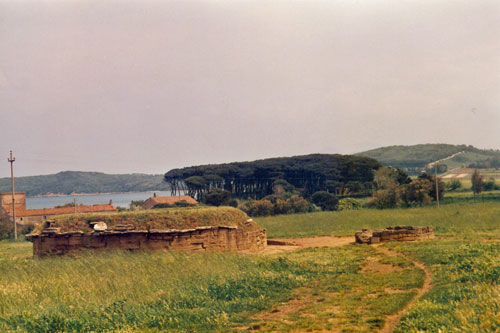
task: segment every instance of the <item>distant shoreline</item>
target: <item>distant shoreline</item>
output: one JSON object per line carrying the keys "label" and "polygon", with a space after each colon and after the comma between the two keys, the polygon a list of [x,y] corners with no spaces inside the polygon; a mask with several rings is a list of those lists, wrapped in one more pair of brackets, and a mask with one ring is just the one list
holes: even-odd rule
{"label": "distant shoreline", "polygon": [[57,193],[50,193],[41,195],[27,196],[27,198],[37,198],[54,197],[75,196],[84,196],[101,195],[105,195],[112,194],[110,195],[118,194],[139,193],[146,193],[163,192],[167,192],[171,190],[166,189],[168,190],[157,190],[139,191],[117,192],[108,192],[86,193],[73,193],[69,194]]}

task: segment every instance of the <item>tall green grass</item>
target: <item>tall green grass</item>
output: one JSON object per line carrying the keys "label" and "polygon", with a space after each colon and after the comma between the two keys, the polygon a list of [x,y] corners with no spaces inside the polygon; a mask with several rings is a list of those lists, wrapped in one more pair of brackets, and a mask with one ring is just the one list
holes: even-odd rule
{"label": "tall green grass", "polygon": [[[113,251],[98,253],[82,253],[79,258],[28,259],[22,256],[17,259],[2,257],[0,264],[0,331],[46,332],[61,331],[179,331],[183,332],[204,331],[224,331],[238,326],[253,325],[250,317],[257,312],[270,309],[273,305],[299,295],[295,290],[305,290],[308,298],[310,291],[315,299],[304,311],[323,318],[314,324],[319,329],[334,329],[327,311],[331,305],[341,309],[335,318],[346,325],[355,325],[359,330],[368,332],[383,325],[385,315],[396,311],[411,298],[413,291],[397,294],[385,293],[385,288],[416,288],[423,282],[423,273],[407,262],[398,262],[405,269],[389,274],[369,273],[369,279],[365,277],[360,268],[368,256],[379,256],[382,260],[389,261],[369,246],[350,246],[339,248],[310,249],[270,256],[223,253],[190,254],[170,252],[132,253]],[[292,315],[287,325],[277,322],[258,324],[269,329],[301,329],[309,325],[310,319],[302,318],[298,312]],[[12,246],[6,242],[0,242],[0,249]],[[361,309],[367,314],[360,316],[357,311]],[[20,250],[11,248],[3,253]],[[378,296],[371,299],[370,294]]]}
{"label": "tall green grass", "polygon": [[[135,329],[194,331],[221,330],[245,321],[249,314],[257,312],[280,300],[286,300],[289,291],[321,277],[328,277],[331,281],[345,274],[356,274],[363,256],[362,250],[353,248],[339,256],[339,250],[314,252],[270,257],[222,253],[188,254],[171,252],[135,253],[112,251],[101,253],[83,253],[77,258],[22,259],[2,258],[0,264],[0,331],[18,330],[32,332],[63,331],[95,331]],[[6,242],[1,242],[0,248],[12,246]]]}
{"label": "tall green grass", "polygon": [[[347,331],[370,332],[383,326],[385,316],[403,307],[422,283],[423,273],[403,259],[383,257],[369,246],[352,245],[340,248],[309,249],[269,256],[231,253],[121,252],[83,253],[76,257],[31,258],[31,244],[24,242],[0,242],[0,331],[46,332],[53,331],[226,331],[235,327],[256,325],[265,330],[343,329]],[[398,329],[402,332],[424,330],[494,331],[499,329],[500,308],[499,303],[500,244],[494,241],[500,239],[500,204],[490,202],[461,205],[447,205],[439,209],[431,208],[316,213],[259,218],[257,222],[267,228],[271,237],[289,237],[332,234],[349,235],[362,228],[381,228],[391,225],[434,225],[440,238],[432,241],[405,243],[392,243],[388,246],[426,263],[433,272],[433,289],[407,313]],[[255,323],[250,317],[259,311],[275,309],[276,304],[300,296],[310,301],[303,310],[312,316],[302,316],[300,311],[285,317],[286,321]],[[379,256],[380,262],[399,266],[403,269],[390,274],[364,273],[360,269],[367,257]],[[399,289],[405,292],[390,295],[384,288]],[[330,308],[338,309],[332,315]]]}
{"label": "tall green grass", "polygon": [[412,332],[423,331],[436,332],[440,330],[444,332],[458,331],[465,332],[496,332],[500,330],[500,242],[484,242],[473,240],[436,240],[429,242],[403,243],[393,243],[388,246],[394,250],[403,252],[423,262],[431,269],[433,280],[433,288],[417,302],[403,318],[397,328],[396,332]]}
{"label": "tall green grass", "polygon": [[324,212],[256,218],[258,224],[267,229],[268,237],[273,238],[299,237],[329,235],[335,235],[339,236],[352,235],[355,231],[364,228],[376,229],[399,225],[412,225],[417,226],[430,225],[435,227],[436,234],[441,235],[447,234],[454,235],[477,235],[477,233],[491,233],[498,236],[500,229],[500,202],[487,202],[483,203],[442,205],[439,209],[433,207],[379,210],[367,209],[354,211]]}
{"label": "tall green grass", "polygon": [[0,331],[15,330],[34,332],[57,331],[96,331],[137,328],[167,330],[213,330],[229,326],[229,316],[244,311],[257,311],[265,308],[270,299],[283,298],[287,291],[298,286],[317,272],[295,265],[284,260],[269,260],[233,254],[185,254],[169,252],[155,253],[131,253],[116,251],[110,251],[105,253],[85,253],[79,258],[53,258],[41,260],[31,260],[21,259],[0,261]]}

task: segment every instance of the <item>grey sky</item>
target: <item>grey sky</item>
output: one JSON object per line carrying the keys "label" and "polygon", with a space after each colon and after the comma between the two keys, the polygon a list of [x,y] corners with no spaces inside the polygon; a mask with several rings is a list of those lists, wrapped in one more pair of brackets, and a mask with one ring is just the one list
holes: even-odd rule
{"label": "grey sky", "polygon": [[472,144],[481,148],[500,148],[500,1],[374,1],[138,1],[0,1],[0,157],[4,156],[0,176],[9,176],[8,151],[14,149],[17,175],[49,174],[64,170],[89,170],[116,173],[138,172],[163,173],[174,167],[313,153],[352,153],[386,145],[428,143]]}

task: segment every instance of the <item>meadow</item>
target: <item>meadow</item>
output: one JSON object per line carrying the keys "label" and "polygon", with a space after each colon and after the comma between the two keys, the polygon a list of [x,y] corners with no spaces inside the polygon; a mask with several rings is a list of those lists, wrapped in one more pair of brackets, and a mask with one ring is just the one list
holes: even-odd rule
{"label": "meadow", "polygon": [[393,225],[434,225],[437,238],[427,241],[404,243],[387,243],[382,246],[406,255],[388,256],[368,245],[351,245],[335,248],[317,248],[269,255],[232,253],[120,252],[82,253],[78,257],[31,258],[31,242],[0,242],[0,331],[46,332],[51,331],[176,331],[180,332],[253,330],[276,331],[335,330],[346,332],[373,332],[383,327],[388,317],[404,307],[424,283],[424,272],[412,264],[411,259],[425,263],[432,273],[431,290],[410,307],[394,330],[398,332],[500,331],[500,242],[500,203],[494,202],[444,205],[439,210],[433,207],[386,210],[366,210],[288,215],[257,219],[257,223],[266,228],[270,237],[299,237],[321,235],[351,235],[362,227],[377,228]]}

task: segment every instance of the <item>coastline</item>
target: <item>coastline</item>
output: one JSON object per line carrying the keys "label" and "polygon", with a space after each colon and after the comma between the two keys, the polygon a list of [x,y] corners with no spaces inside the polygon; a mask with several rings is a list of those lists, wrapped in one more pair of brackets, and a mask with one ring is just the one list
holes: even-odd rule
{"label": "coastline", "polygon": [[58,193],[49,193],[41,195],[29,196],[26,197],[28,198],[43,198],[48,197],[46,198],[55,197],[76,196],[83,196],[104,195],[126,194],[141,193],[145,193],[164,192],[168,192],[171,190],[167,189],[165,190],[155,190],[139,191],[117,192],[107,192],[85,193],[72,193],[68,194]]}

